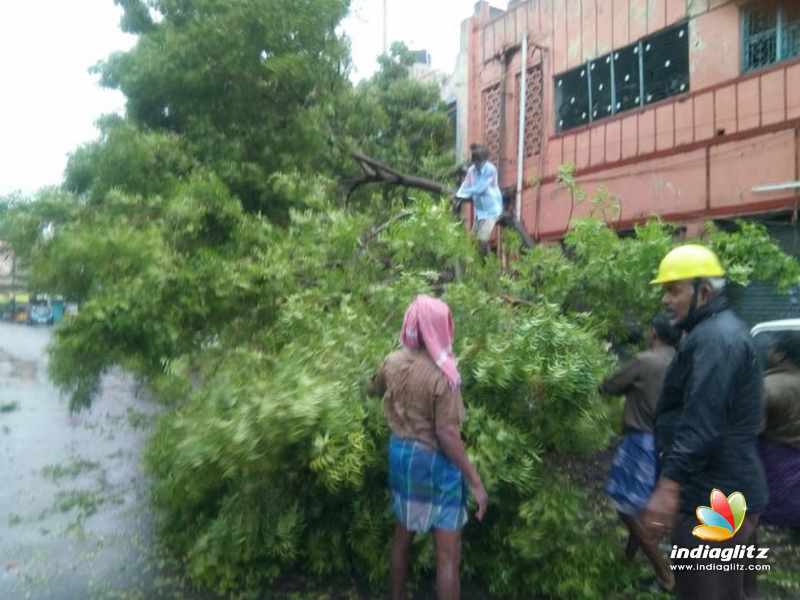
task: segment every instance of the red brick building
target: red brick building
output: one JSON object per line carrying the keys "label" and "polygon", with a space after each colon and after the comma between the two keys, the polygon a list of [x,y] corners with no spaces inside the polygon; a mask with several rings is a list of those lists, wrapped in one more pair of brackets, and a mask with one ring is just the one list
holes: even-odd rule
{"label": "red brick building", "polygon": [[[589,193],[604,185],[619,201],[620,213],[612,225],[625,230],[655,214],[682,224],[692,233],[704,220],[779,213],[796,216],[800,194],[800,40],[800,0],[533,0],[512,2],[501,12],[480,1],[467,27],[469,59],[467,140],[486,142],[500,171],[502,186],[516,187],[522,169],[521,215],[526,228],[539,240],[560,239],[572,218],[588,214],[588,202],[572,210],[569,194],[555,179],[560,165],[573,162],[580,183]],[[526,73],[524,98],[520,88],[523,61]]]}

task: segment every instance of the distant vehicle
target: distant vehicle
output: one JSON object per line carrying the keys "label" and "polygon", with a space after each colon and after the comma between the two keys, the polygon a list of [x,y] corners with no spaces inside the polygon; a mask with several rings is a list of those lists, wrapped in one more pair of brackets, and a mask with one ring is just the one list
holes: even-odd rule
{"label": "distant vehicle", "polygon": [[14,293],[11,298],[11,318],[13,322],[23,323],[27,322],[29,317],[29,306],[30,298],[27,293]]}
{"label": "distant vehicle", "polygon": [[41,296],[34,296],[30,303],[28,315],[28,324],[33,325],[52,325],[54,320],[52,305],[48,297],[39,295]]}
{"label": "distant vehicle", "polygon": [[63,320],[65,312],[65,302],[63,298],[64,297],[56,296],[51,301],[52,314],[54,323],[57,323]]}

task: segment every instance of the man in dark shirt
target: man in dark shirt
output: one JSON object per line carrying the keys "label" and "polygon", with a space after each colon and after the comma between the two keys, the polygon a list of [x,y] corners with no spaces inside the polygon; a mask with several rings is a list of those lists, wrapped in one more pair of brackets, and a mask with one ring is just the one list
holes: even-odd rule
{"label": "man in dark shirt", "polygon": [[781,527],[800,528],[800,331],[784,331],[777,333],[769,334],[770,338],[764,395],[765,409],[760,451],[767,477],[769,493],[769,504],[763,515],[764,522]]}
{"label": "man in dark shirt", "polygon": [[[767,503],[766,481],[758,453],[757,438],[760,426],[763,377],[749,331],[729,308],[724,293],[724,271],[714,253],[700,245],[686,245],[673,250],[662,260],[657,278],[651,283],[663,285],[663,302],[675,325],[686,332],[675,358],[668,369],[656,413],[656,446],[661,459],[661,477],[641,519],[651,536],[659,537],[672,527],[672,543],[679,548],[694,548],[701,544],[723,549],[748,544],[753,537],[759,518]],[[675,561],[676,590],[679,598],[711,600],[740,600],[744,598],[744,571],[713,569],[725,565],[718,560],[692,557]],[[747,502],[746,516],[736,534],[723,542],[707,542],[694,536],[696,508],[707,505],[713,489],[721,490],[726,496],[739,491]],[[729,560],[726,565],[737,564],[737,560]]]}
{"label": "man in dark shirt", "polygon": [[624,405],[623,422],[625,432],[632,431],[652,433],[653,429],[657,402],[661,392],[665,371],[675,355],[675,349],[680,339],[679,331],[672,327],[666,316],[659,315],[652,320],[649,335],[649,349],[638,354],[604,382],[601,386],[601,392],[606,395],[624,395],[626,400]]}
{"label": "man in dark shirt", "polygon": [[643,533],[638,517],[651,495],[656,484],[657,462],[653,430],[656,407],[666,371],[675,354],[675,348],[680,338],[679,332],[672,327],[666,316],[658,315],[651,324],[649,349],[640,353],[604,382],[601,386],[601,393],[608,395],[625,395],[623,419],[624,437],[617,450],[605,489],[629,533],[626,556],[630,560],[640,546],[653,566],[660,588],[670,592],[674,586],[674,578],[669,567],[655,542]]}
{"label": "man in dark shirt", "polygon": [[[759,449],[766,476],[770,501],[760,517],[762,522],[779,527],[800,529],[800,331],[766,332],[756,336],[756,343],[766,343],[765,359],[766,367],[764,383],[764,411]],[[749,598],[757,597],[757,572],[746,572],[745,588]]]}

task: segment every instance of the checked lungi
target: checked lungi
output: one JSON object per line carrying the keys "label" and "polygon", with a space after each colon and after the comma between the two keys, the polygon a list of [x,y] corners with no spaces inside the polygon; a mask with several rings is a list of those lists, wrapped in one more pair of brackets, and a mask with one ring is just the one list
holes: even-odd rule
{"label": "checked lungi", "polygon": [[655,487],[657,476],[657,458],[653,433],[631,432],[625,435],[622,442],[617,450],[606,485],[606,492],[611,499],[617,511],[625,515],[636,516],[646,505]]}
{"label": "checked lungi", "polygon": [[424,443],[411,439],[403,439],[392,435],[389,444],[389,483],[392,499],[392,509],[399,523],[409,531],[426,532],[432,529],[460,530],[468,520],[466,502],[468,493],[461,470],[441,452],[432,449]]}

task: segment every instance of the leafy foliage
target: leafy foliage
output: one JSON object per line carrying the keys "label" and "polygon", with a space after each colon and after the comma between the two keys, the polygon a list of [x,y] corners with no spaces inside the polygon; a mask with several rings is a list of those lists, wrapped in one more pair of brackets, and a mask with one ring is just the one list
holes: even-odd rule
{"label": "leafy foliage", "polygon": [[[494,502],[486,524],[467,529],[464,572],[503,596],[524,596],[535,588],[545,595],[591,597],[628,585],[628,579],[611,577],[614,560],[609,546],[598,552],[579,540],[548,552],[538,547],[550,515],[575,535],[593,525],[580,492],[566,492],[541,469],[544,455],[587,453],[606,446],[613,432],[610,406],[596,396],[596,384],[613,365],[602,340],[623,315],[602,296],[638,299],[670,240],[669,230],[655,222],[640,229],[634,238],[622,240],[597,221],[577,223],[563,252],[553,246],[520,260],[517,275],[502,272],[496,260],[480,261],[466,233],[450,219],[446,204],[420,198],[408,218],[397,220],[363,248],[358,243],[370,224],[369,215],[335,208],[327,199],[328,183],[284,176],[277,182],[287,194],[303,194],[310,206],[290,213],[290,225],[282,230],[241,210],[218,178],[198,175],[178,187],[173,198],[149,202],[117,192],[108,195],[103,212],[76,204],[76,215],[48,242],[34,244],[31,256],[43,285],[56,291],[80,294],[84,302],[78,316],[58,330],[51,361],[52,377],[85,404],[104,369],[119,363],[151,383],[176,406],[161,421],[149,447],[147,464],[154,476],[154,500],[162,515],[165,538],[199,582],[224,590],[258,587],[305,564],[320,578],[355,571],[378,587],[386,579],[389,524],[384,451],[388,434],[379,402],[364,396],[363,383],[394,345],[405,306],[417,292],[439,292],[453,307],[468,416],[463,434]],[[587,564],[579,575],[534,578],[529,555],[549,571],[561,569],[561,550]],[[581,312],[569,300],[579,293],[596,301],[590,314]],[[625,274],[603,264],[616,256],[630,269]],[[414,572],[423,577],[430,571],[423,550]],[[641,296],[639,311],[650,310],[650,296]]]}
{"label": "leafy foliage", "polygon": [[[370,214],[335,208],[327,180],[281,175],[272,181],[303,210],[291,210],[288,228],[279,228],[243,210],[218,177],[198,171],[166,198],[147,199],[109,191],[102,208],[74,201],[69,216],[49,242],[35,236],[37,210],[52,215],[49,192],[37,203],[11,207],[10,218],[37,241],[27,246],[37,281],[47,289],[82,299],[81,313],[57,330],[50,366],[54,380],[72,393],[76,407],[87,404],[102,372],[118,363],[150,383],[174,408],[162,417],[148,449],[147,465],[154,477],[154,501],[162,518],[164,538],[198,582],[226,591],[258,588],[304,565],[320,579],[356,573],[378,588],[386,581],[390,517],[385,483],[387,430],[379,401],[365,397],[362,385],[394,344],[406,304],[418,293],[439,293],[453,307],[468,416],[463,433],[493,501],[486,523],[466,529],[464,574],[503,597],[528,597],[532,589],[547,597],[603,597],[627,589],[636,573],[617,566],[611,524],[596,516],[583,493],[562,482],[542,461],[561,455],[585,455],[607,446],[614,429],[614,406],[596,396],[597,383],[615,365],[604,342],[630,314],[642,319],[655,309],[658,294],[647,284],[672,241],[670,229],[656,221],[638,229],[634,237],[622,239],[599,221],[578,222],[563,247],[538,248],[505,273],[493,257],[481,262],[465,230],[450,219],[447,205],[424,197],[366,244],[361,240],[373,221]],[[746,229],[736,233],[714,233],[729,268],[736,269],[735,250],[741,243],[776,262],[769,241]],[[429,542],[423,542],[413,569],[417,577],[428,577],[432,565]],[[586,566],[578,574],[564,566],[575,560]],[[543,541],[561,539],[550,548]]]}
{"label": "leafy foliage", "polygon": [[[143,195],[170,183],[198,163],[214,171],[234,193],[247,211],[261,211],[280,220],[286,218],[289,205],[269,184],[271,174],[299,169],[309,173],[328,151],[333,129],[328,124],[340,95],[347,92],[348,49],[346,41],[336,30],[348,10],[349,0],[205,0],[190,2],[179,0],[126,0],[118,2],[124,8],[123,28],[138,35],[137,45],[128,52],[114,54],[95,68],[103,85],[123,91],[127,98],[126,124],[105,124],[103,139],[80,149],[69,164],[67,186],[80,193],[90,188],[95,196],[111,186],[137,183],[129,191]],[[152,165],[160,166],[153,180],[146,179]]]}
{"label": "leafy foliage", "polygon": [[[232,353],[226,342],[199,354],[207,383],[173,414],[164,416],[147,458],[156,478],[156,502],[165,512],[168,538],[188,558],[191,571],[203,582],[227,588],[243,581],[259,582],[279,576],[297,564],[309,564],[319,575],[331,575],[353,566],[375,585],[381,585],[387,573],[386,553],[391,517],[387,510],[385,449],[388,435],[379,402],[364,396],[363,383],[391,347],[405,307],[414,294],[430,288],[441,256],[426,250],[432,226],[444,246],[467,247],[465,232],[449,223],[446,205],[421,201],[415,217],[429,216],[427,230],[404,223],[388,230],[361,254],[351,255],[362,229],[346,225],[358,218],[329,208],[330,221],[295,213],[287,237],[272,246],[271,256],[290,255],[298,240],[315,238],[317,245],[300,260],[283,260],[283,286],[278,319]],[[480,285],[477,260],[466,267],[470,278],[448,287],[444,298],[453,305],[460,328],[458,347],[469,409],[465,433],[474,459],[495,502],[490,524],[472,539],[465,570],[492,579],[500,564],[504,533],[521,526],[515,507],[537,493],[540,465],[538,448],[576,446],[594,448],[606,442],[611,430],[607,421],[599,440],[596,427],[581,428],[583,409],[599,412],[594,381],[608,366],[607,356],[588,326],[569,322],[548,306],[516,308],[490,299]],[[564,434],[554,423],[570,414],[577,426]],[[340,252],[342,236],[348,237],[349,259]],[[319,270],[313,283],[306,279],[311,263]],[[421,250],[411,261],[407,241]],[[512,336],[510,347],[500,340]],[[337,271],[324,271],[335,262]]]}
{"label": "leafy foliage", "polygon": [[[605,598],[622,591],[630,583],[633,573],[621,568],[616,550],[619,543],[602,524],[605,515],[599,511],[594,513],[586,508],[591,501],[587,494],[576,489],[568,480],[550,476],[540,492],[518,507],[523,526],[512,532],[508,544],[521,560],[518,564],[537,564],[550,575],[543,577],[529,569],[519,569],[515,563],[509,563],[509,592],[527,588],[534,595],[551,598]],[[503,596],[506,589],[496,589],[497,596]]]}
{"label": "leafy foliage", "polygon": [[[444,203],[421,194],[412,201],[366,195],[358,210],[343,207],[330,174],[343,170],[345,151],[352,144],[409,172],[438,175],[451,163],[449,123],[434,88],[410,81],[408,48],[394,46],[374,78],[352,90],[346,81],[346,44],[336,30],[347,0],[117,0],[124,10],[123,28],[140,36],[133,51],[113,56],[96,67],[105,85],[120,89],[128,96],[128,116],[101,119],[101,140],[78,149],[69,160],[64,190],[45,190],[31,200],[15,197],[0,203],[0,233],[31,268],[34,287],[80,302],[80,313],[57,328],[50,361],[50,377],[72,396],[73,408],[88,406],[104,371],[119,364],[148,384],[170,408],[159,421],[146,455],[164,539],[196,581],[225,592],[253,591],[299,569],[325,580],[354,574],[378,588],[387,580],[390,528],[384,454],[388,435],[380,401],[365,396],[364,383],[395,343],[406,305],[418,293],[440,294],[453,308],[467,416],[463,436],[493,500],[485,523],[466,528],[463,573],[501,597],[603,598],[629,591],[634,571],[617,563],[613,527],[557,461],[559,457],[591,454],[609,443],[615,406],[597,398],[596,384],[615,365],[606,344],[623,338],[626,320],[645,321],[658,307],[658,291],[648,285],[662,256],[674,244],[670,227],[653,220],[624,240],[598,220],[577,221],[562,246],[540,246],[503,271],[493,256],[482,262],[472,241]],[[759,277],[792,286],[800,279],[797,262],[781,254],[762,228],[742,224],[738,232],[709,231],[709,238],[737,282]],[[418,580],[431,574],[432,545],[421,539],[412,571]],[[578,201],[586,200],[568,167],[560,178]],[[613,209],[612,195],[602,192],[591,201],[602,215]],[[49,223],[55,235],[41,235]]]}
{"label": "leafy foliage", "polygon": [[730,232],[723,232],[709,224],[707,228],[707,234],[711,245],[719,255],[723,263],[727,268],[727,276],[737,284],[746,285],[752,281],[773,281],[783,292],[797,284],[800,279],[800,265],[797,260],[784,254],[778,245],[770,236],[764,225],[743,220],[736,221],[737,230]]}
{"label": "leafy foliage", "polygon": [[174,192],[182,177],[189,175],[196,166],[181,138],[171,132],[141,131],[129,122],[113,115],[100,119],[98,124],[102,133],[99,140],[79,147],[69,158],[64,185],[66,189],[85,197],[93,204],[101,203],[112,190],[148,198],[167,196]]}
{"label": "leafy foliage", "polygon": [[402,42],[395,42],[388,53],[379,58],[380,69],[371,79],[360,83],[348,99],[349,105],[343,111],[343,128],[349,138],[365,153],[390,162],[394,167],[403,172],[436,178],[446,176],[452,169],[453,161],[454,129],[440,96],[439,86],[432,82],[421,82],[410,77],[410,69],[416,58]]}

